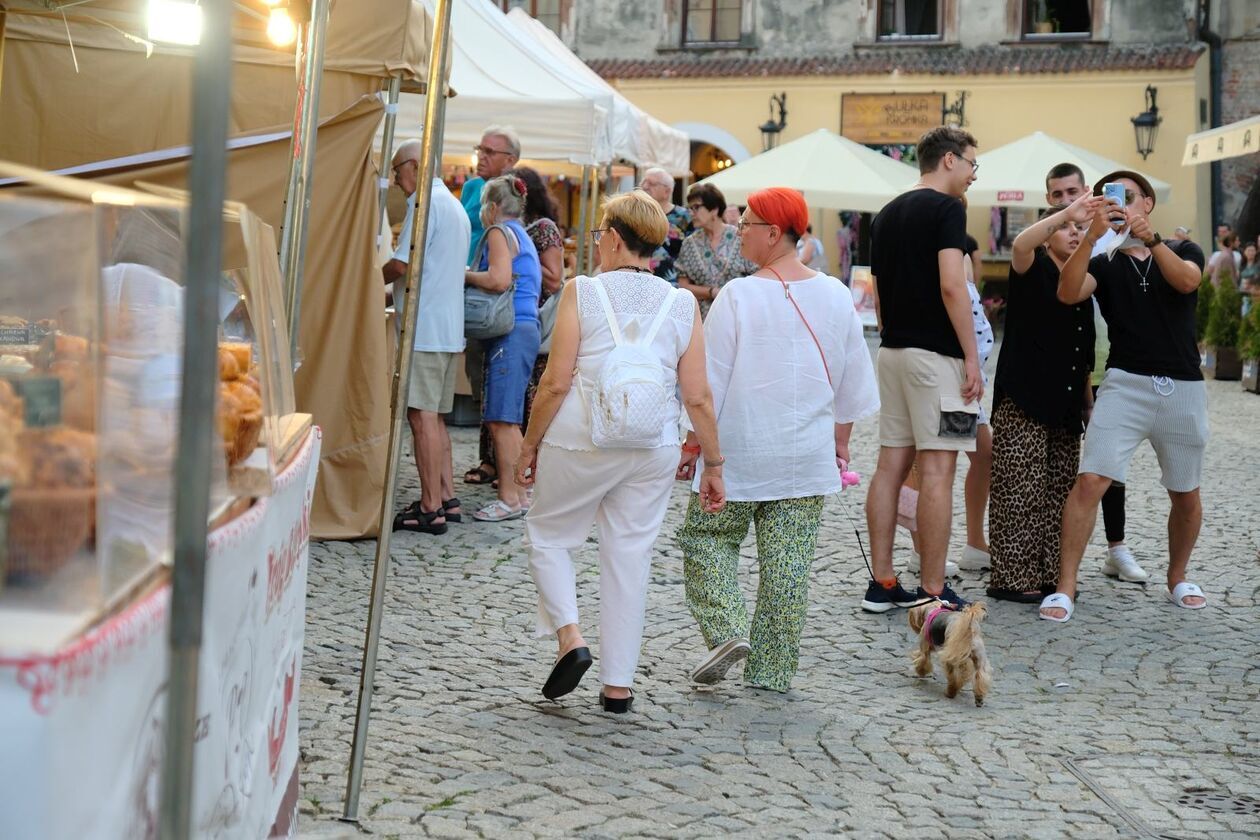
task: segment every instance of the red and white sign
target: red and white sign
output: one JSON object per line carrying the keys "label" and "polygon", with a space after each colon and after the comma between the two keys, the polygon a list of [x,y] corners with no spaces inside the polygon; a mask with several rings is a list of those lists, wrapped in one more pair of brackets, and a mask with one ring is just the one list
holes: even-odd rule
{"label": "red and white sign", "polygon": [[1004,202],[1023,202],[1025,195],[1024,191],[1009,190],[1011,191],[997,191],[997,200],[999,203]]}
{"label": "red and white sign", "polygon": [[[209,536],[194,775],[193,836],[201,838],[266,838],[275,824],[278,837],[295,834],[298,707],[308,558],[309,512],[319,459],[320,433],[315,428],[290,466],[276,478],[275,493]],[[164,586],[53,655],[12,657],[0,650],[0,832],[6,840],[81,838],[156,839],[166,699],[169,587]]]}

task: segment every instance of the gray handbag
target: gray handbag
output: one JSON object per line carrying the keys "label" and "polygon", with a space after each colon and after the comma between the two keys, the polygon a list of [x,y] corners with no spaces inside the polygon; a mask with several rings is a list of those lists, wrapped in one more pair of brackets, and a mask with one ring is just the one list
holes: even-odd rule
{"label": "gray handbag", "polygon": [[550,352],[552,335],[556,321],[560,299],[564,289],[563,284],[561,288],[544,302],[539,309],[540,335],[541,339],[539,353],[546,354]]}
{"label": "gray handbag", "polygon": [[[512,285],[504,292],[494,293],[472,286],[465,286],[464,329],[466,338],[484,340],[501,337],[511,332],[515,324],[515,313],[513,300],[516,281],[514,273]],[[487,248],[487,234],[497,227],[515,244],[515,236],[503,225],[495,225],[485,231],[479,241],[471,265],[479,266]]]}

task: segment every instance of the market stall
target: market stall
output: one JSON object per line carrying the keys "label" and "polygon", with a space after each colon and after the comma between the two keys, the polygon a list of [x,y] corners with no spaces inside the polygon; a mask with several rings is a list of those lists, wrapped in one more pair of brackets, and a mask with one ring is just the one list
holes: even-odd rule
{"label": "market stall", "polygon": [[[432,22],[418,0],[367,0],[335,8],[330,18],[319,112],[322,116],[314,172],[298,346],[301,365],[294,377],[297,403],[324,431],[320,481],[312,503],[312,532],[317,537],[354,538],[375,533],[376,505],[384,480],[390,362],[380,320],[380,291],[375,254],[379,177],[372,141],[383,108],[376,94],[388,76],[401,76],[412,90],[422,86]],[[186,184],[189,153],[187,88],[191,69],[190,50],[160,46],[146,59],[145,46],[92,19],[104,15],[94,4],[67,12],[74,58],[60,16],[9,13],[0,102],[0,124],[30,126],[30,132],[0,132],[0,157],[43,168],[67,168],[72,174],[126,184],[149,180],[180,187]],[[255,29],[254,40],[234,49],[228,197],[247,204],[277,231],[281,228],[296,96],[292,53],[277,52]],[[21,90],[57,90],[57,96],[23,96]]]}

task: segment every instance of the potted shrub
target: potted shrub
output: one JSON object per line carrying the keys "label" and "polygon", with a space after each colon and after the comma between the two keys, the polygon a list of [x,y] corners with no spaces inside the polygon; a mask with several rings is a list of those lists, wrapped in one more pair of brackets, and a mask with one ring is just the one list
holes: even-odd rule
{"label": "potted shrub", "polygon": [[1204,366],[1208,375],[1217,380],[1236,381],[1241,378],[1241,360],[1238,350],[1238,342],[1241,323],[1241,295],[1230,280],[1225,280],[1213,291],[1205,337],[1207,360]]}
{"label": "potted shrub", "polygon": [[1260,395],[1260,305],[1253,304],[1247,316],[1243,320],[1240,330],[1239,351],[1243,361],[1241,378],[1244,389]]}
{"label": "potted shrub", "polygon": [[1202,367],[1206,367],[1207,359],[1205,338],[1210,310],[1214,289],[1209,276],[1205,273],[1197,292],[1196,313],[1196,339],[1200,353]]}

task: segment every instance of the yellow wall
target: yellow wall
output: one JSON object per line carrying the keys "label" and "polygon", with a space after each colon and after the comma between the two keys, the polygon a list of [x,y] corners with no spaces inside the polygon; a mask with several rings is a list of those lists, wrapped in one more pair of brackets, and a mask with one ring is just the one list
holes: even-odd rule
{"label": "yellow wall", "polygon": [[[761,150],[759,126],[766,118],[769,95],[787,91],[787,124],[780,142],[790,141],[822,127],[839,132],[841,93],[892,92],[943,92],[951,104],[959,91],[967,90],[966,127],[977,139],[982,153],[1039,130],[1171,183],[1171,200],[1156,208],[1152,221],[1167,236],[1178,224],[1193,228],[1192,239],[1210,246],[1208,183],[1208,167],[1181,167],[1185,136],[1199,130],[1198,101],[1207,95],[1207,59],[1203,56],[1194,69],[1178,71],[1086,73],[1067,75],[998,76],[812,77],[623,80],[614,83],[634,103],[666,123],[690,122],[711,124],[734,135],[753,154]],[[1158,104],[1163,121],[1152,154],[1145,162],[1137,153],[1130,118],[1145,109],[1144,88],[1150,83],[1158,88]],[[834,270],[837,214],[817,211],[812,216]],[[972,207],[969,216],[969,230],[986,249],[989,208]]]}

